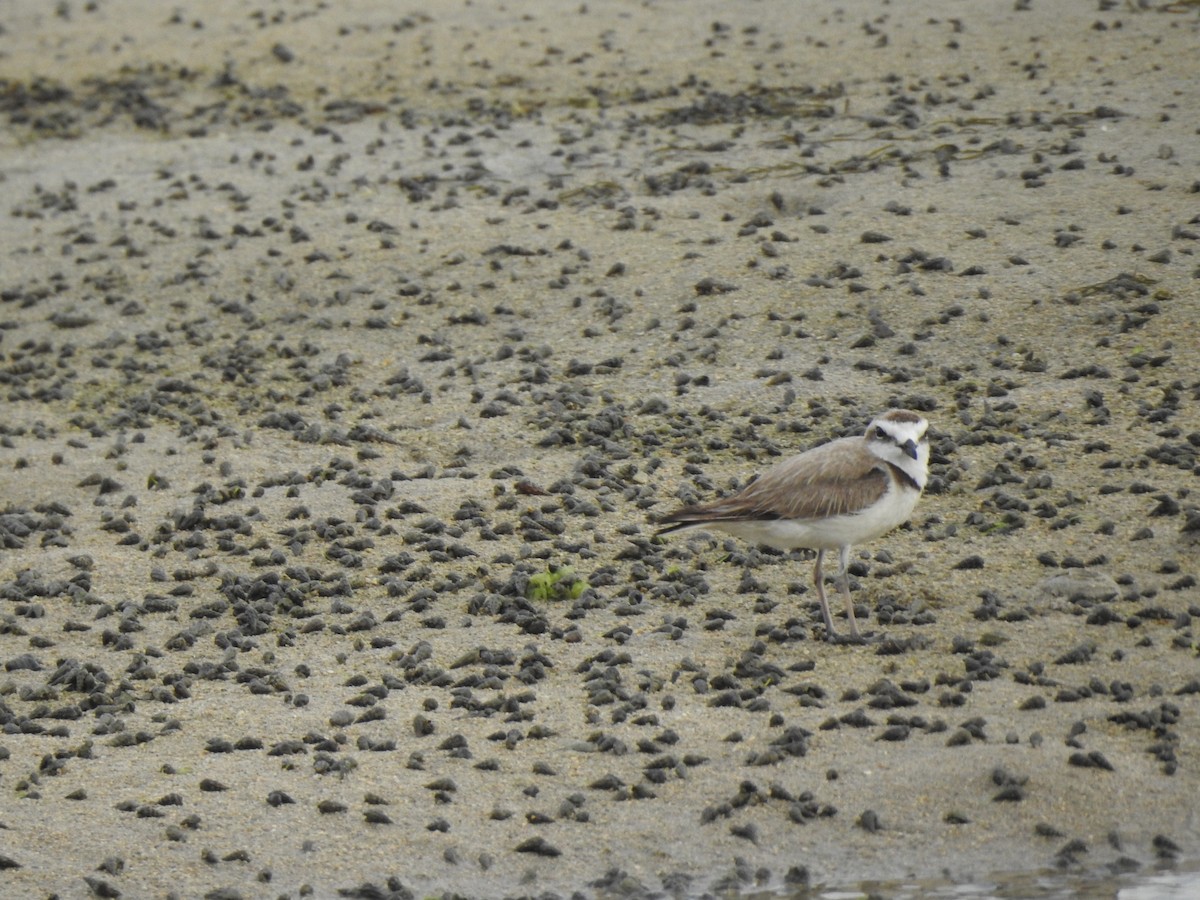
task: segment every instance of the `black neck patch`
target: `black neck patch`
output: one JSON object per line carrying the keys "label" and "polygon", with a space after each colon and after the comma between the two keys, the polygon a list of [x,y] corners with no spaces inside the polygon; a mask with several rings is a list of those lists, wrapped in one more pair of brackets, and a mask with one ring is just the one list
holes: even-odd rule
{"label": "black neck patch", "polygon": [[889,461],[885,461],[890,470],[895,478],[918,492],[922,492],[922,487],[912,475],[899,466]]}

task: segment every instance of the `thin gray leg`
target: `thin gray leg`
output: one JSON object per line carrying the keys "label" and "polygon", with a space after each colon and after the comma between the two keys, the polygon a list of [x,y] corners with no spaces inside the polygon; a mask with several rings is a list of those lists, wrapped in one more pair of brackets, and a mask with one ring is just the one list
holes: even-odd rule
{"label": "thin gray leg", "polygon": [[851,637],[857,640],[861,637],[856,620],[853,601],[849,589],[848,565],[851,548],[849,545],[843,545],[839,550],[839,558],[840,568],[839,572],[840,582],[840,589],[843,595],[848,618]]}
{"label": "thin gray leg", "polygon": [[814,580],[826,629],[826,640],[834,642],[837,638],[823,585],[823,560],[824,550],[818,550],[814,568]]}

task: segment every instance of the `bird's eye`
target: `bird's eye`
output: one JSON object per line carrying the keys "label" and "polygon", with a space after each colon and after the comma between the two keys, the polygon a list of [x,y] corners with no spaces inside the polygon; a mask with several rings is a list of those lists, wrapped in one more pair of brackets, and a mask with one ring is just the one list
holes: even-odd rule
{"label": "bird's eye", "polygon": [[875,430],[875,436],[880,439],[887,439],[888,436],[885,430],[881,427],[877,426]]}

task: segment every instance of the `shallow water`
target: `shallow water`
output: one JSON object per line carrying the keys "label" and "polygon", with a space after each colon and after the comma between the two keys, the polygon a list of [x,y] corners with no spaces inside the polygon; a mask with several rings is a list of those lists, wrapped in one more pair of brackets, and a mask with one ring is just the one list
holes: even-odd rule
{"label": "shallow water", "polygon": [[755,892],[744,896],[758,900],[862,900],[866,898],[885,898],[889,900],[1012,900],[1102,900],[1193,900],[1200,897],[1200,868],[1191,864],[1187,871],[1147,872],[1118,875],[1107,873],[1066,873],[1050,871],[1000,874],[985,882],[956,883],[947,880],[867,881],[855,886],[817,886],[774,892]]}

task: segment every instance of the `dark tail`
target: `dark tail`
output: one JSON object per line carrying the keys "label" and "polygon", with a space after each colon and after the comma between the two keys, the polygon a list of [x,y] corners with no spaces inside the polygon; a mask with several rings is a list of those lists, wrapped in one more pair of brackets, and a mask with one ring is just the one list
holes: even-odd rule
{"label": "dark tail", "polygon": [[676,522],[664,525],[663,527],[662,523],[668,520],[658,520],[657,524],[661,526],[654,533],[655,536],[662,536],[671,534],[689,527],[696,523],[684,522]]}
{"label": "dark tail", "polygon": [[653,523],[660,527],[655,531],[655,536],[663,536],[689,528],[699,526],[711,521],[713,517],[710,511],[704,506],[693,506],[681,508],[655,519]]}

